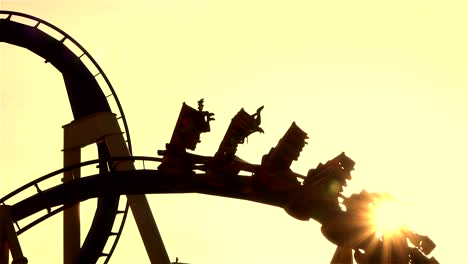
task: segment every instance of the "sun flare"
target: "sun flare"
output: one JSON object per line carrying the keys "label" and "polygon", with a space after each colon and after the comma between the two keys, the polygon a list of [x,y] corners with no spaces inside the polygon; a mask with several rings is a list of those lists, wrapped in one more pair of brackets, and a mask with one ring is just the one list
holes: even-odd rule
{"label": "sun flare", "polygon": [[407,216],[403,209],[403,206],[394,199],[388,198],[383,198],[374,202],[371,208],[370,217],[372,225],[377,236],[392,236],[397,234],[403,229],[407,227],[407,224],[405,220]]}

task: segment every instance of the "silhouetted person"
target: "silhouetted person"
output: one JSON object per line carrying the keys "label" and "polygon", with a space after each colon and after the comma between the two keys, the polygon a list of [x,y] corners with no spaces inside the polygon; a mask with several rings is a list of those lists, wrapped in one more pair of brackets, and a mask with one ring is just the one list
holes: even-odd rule
{"label": "silhouetted person", "polygon": [[210,183],[217,185],[235,186],[238,178],[238,174],[244,165],[248,163],[238,158],[236,155],[238,145],[243,143],[248,136],[255,132],[263,133],[264,132],[262,128],[260,128],[260,113],[264,106],[262,106],[252,115],[248,114],[243,108],[233,117],[220,145],[214,156],[207,164],[207,176],[209,179]]}
{"label": "silhouetted person", "polygon": [[300,187],[300,183],[290,167],[293,161],[297,160],[303,148],[306,144],[307,134],[298,127],[294,121],[288,130],[278,143],[276,147],[272,148],[269,153],[263,156],[260,169],[253,175],[254,186],[257,190],[269,192],[289,192],[295,190]]}
{"label": "silhouetted person", "polygon": [[317,220],[324,221],[334,217],[342,211],[339,205],[338,197],[340,197],[347,180],[351,179],[351,172],[354,167],[355,162],[344,154],[344,152],[333,159],[328,161],[324,164],[321,163],[314,169],[309,170],[306,178],[290,203],[285,208],[286,212],[297,219],[303,220],[307,220],[312,217]]}
{"label": "silhouetted person", "polygon": [[164,156],[163,160],[158,169],[164,172],[179,174],[191,173],[196,162],[197,164],[197,156],[186,152],[187,149],[191,150],[195,150],[196,146],[200,141],[200,137],[201,133],[210,132],[210,127],[209,122],[214,120],[212,113],[203,110],[203,99],[198,102],[199,108],[197,110],[183,103],[174,131],[170,143],[166,145],[166,150],[158,152]]}

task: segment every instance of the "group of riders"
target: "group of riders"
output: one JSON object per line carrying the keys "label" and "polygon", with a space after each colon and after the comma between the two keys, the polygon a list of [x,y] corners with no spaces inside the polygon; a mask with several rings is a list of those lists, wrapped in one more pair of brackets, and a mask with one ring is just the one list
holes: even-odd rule
{"label": "group of riders", "polygon": [[200,141],[200,134],[211,130],[209,122],[213,120],[214,114],[203,110],[203,99],[198,102],[198,110],[183,103],[170,143],[166,145],[166,150],[158,152],[164,157],[159,170],[169,173],[183,175],[192,175],[195,169],[200,169],[212,176],[206,180],[216,182],[221,178],[223,183],[229,184],[234,181],[241,170],[252,173],[250,191],[284,198],[282,206],[289,215],[301,220],[314,219],[322,224],[322,232],[326,238],[338,246],[332,263],[353,263],[353,258],[358,264],[387,263],[437,264],[437,259],[427,257],[436,246],[428,237],[403,228],[391,237],[377,235],[366,218],[371,212],[373,203],[382,198],[381,194],[363,192],[346,197],[342,195],[343,187],[350,178],[355,162],[343,153],[323,164],[321,163],[315,168],[308,171],[307,176],[299,175],[290,169],[291,163],[296,160],[306,143],[307,135],[293,122],[289,129],[279,141],[262,159],[260,165],[253,165],[242,160],[235,155],[237,148],[251,133],[263,131],[260,127],[262,105],[252,116],[242,109],[234,116],[218,150],[213,157],[204,157],[187,152],[187,150],[193,150]]}

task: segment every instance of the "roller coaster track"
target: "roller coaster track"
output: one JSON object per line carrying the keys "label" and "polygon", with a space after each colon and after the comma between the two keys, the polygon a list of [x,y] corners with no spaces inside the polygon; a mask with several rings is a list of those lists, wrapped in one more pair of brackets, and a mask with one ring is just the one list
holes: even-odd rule
{"label": "roller coaster track", "polygon": [[[21,234],[54,215],[63,211],[67,204],[72,204],[84,201],[88,199],[105,196],[122,195],[174,193],[196,193],[226,197],[256,202],[284,208],[291,199],[290,194],[283,194],[254,191],[251,176],[238,175],[235,179],[224,177],[224,175],[208,175],[204,173],[171,174],[162,172],[151,168],[156,168],[163,158],[136,156],[130,157],[113,157],[107,160],[97,159],[66,167],[47,174],[30,182],[8,194],[0,199],[0,204],[10,204],[12,220],[16,228],[17,235]],[[56,185],[46,189],[41,189],[40,185],[50,186],[50,182],[66,172],[85,167],[95,167],[96,165],[108,167],[107,173],[102,173],[86,176]],[[140,164],[136,170],[122,171],[113,171],[112,164],[129,161]],[[255,171],[260,166],[249,164],[248,171]],[[21,228],[19,222],[27,218],[30,222]],[[112,252],[101,253],[108,260]],[[220,181],[213,183],[212,178],[216,177]],[[122,232],[123,225],[119,226],[118,234]],[[41,211],[46,211],[43,215],[35,214]]]}
{"label": "roller coaster track", "polygon": [[[59,28],[48,22],[30,15],[17,12],[0,10],[0,42],[7,42],[11,44],[24,47],[46,59],[45,62],[50,62],[63,73],[67,90],[72,84],[70,80],[82,79],[91,75],[94,83],[102,90],[99,84],[97,84],[96,78],[102,77],[110,93],[104,96],[108,103],[112,96],[117,107],[118,119],[123,126],[125,131],[124,135],[130,154],[132,153],[132,146],[127,122],[120,102],[111,83],[102,69],[88,51],[73,38],[69,35]],[[97,257],[105,257],[104,263],[108,262],[118,242],[125,223],[129,207],[128,202],[123,205],[119,202],[119,196],[99,198],[95,217],[85,242],[83,243],[81,251],[91,255],[94,263]],[[49,50],[43,49],[44,47],[35,48],[33,43],[15,43],[12,40],[17,32],[8,31],[9,26],[24,29],[41,37],[47,41],[53,47],[61,49],[66,52],[63,57],[64,60],[71,57],[74,61],[69,64],[56,58],[54,59]],[[112,111],[109,104],[102,106],[85,101],[96,97],[100,97],[91,91],[84,92],[80,95],[70,96],[73,91],[73,87],[68,91],[70,97],[70,101],[75,119],[83,117],[94,112],[107,111]],[[110,232],[104,239],[105,241],[103,245],[96,248],[96,244],[88,242],[98,238],[93,234],[91,234],[91,230],[102,230],[111,229],[115,226],[114,222],[117,214],[122,214],[121,220],[118,226],[117,230]],[[113,214],[99,215],[99,212],[102,211],[111,204],[116,204],[117,209]],[[108,253],[101,252],[111,236],[115,237]],[[49,209],[45,219],[63,210],[64,206],[54,210]],[[65,168],[40,178],[45,179],[63,173],[68,168]],[[82,72],[81,78],[77,78],[72,71],[78,69],[82,69],[83,65],[87,69]],[[33,226],[34,221],[32,224],[20,229],[17,223],[18,234],[20,234]],[[29,187],[34,185],[40,193],[37,180],[30,185],[24,185]],[[86,58],[92,63],[87,65],[82,61]],[[2,199],[2,204],[11,196],[7,196]],[[90,83],[88,82],[82,87],[88,87]],[[55,38],[51,35],[57,35],[61,38]],[[84,166],[83,163],[76,166],[77,167]],[[38,218],[36,224],[40,222]],[[19,42],[24,41],[22,38]]]}
{"label": "roller coaster track", "polygon": [[[44,192],[39,186],[39,185],[44,182],[61,175],[66,172],[74,170],[78,168],[82,168],[87,166],[109,164],[115,161],[141,161],[143,169],[141,170],[146,170],[145,161],[155,162],[159,162],[163,159],[152,157],[133,156],[131,157],[116,157],[106,160],[95,159],[84,162],[66,167],[47,174],[30,182],[15,190],[0,199],[0,204],[6,204],[9,200],[13,200],[17,196],[19,196],[23,193],[27,193],[29,189],[35,189],[39,195]],[[43,221],[61,211],[66,208],[63,206],[53,210],[51,208],[47,208],[47,214],[35,220],[29,224],[21,228],[17,221],[14,223],[17,228],[17,234],[19,235]]]}
{"label": "roller coaster track", "polygon": [[[221,188],[219,182],[215,184],[208,179],[206,173],[172,175],[153,169],[146,168],[145,162],[160,162],[162,158],[151,157],[133,156],[131,157],[116,157],[103,162],[109,163],[116,161],[138,161],[142,163],[142,169],[126,171],[112,171],[83,177],[42,190],[38,188],[40,184],[67,171],[81,167],[102,164],[103,160],[92,160],[57,170],[28,183],[0,199],[0,203],[4,203],[29,189],[37,189],[36,194],[31,195],[11,205],[12,218],[18,228],[18,235],[64,209],[64,204],[74,203],[101,196],[119,194],[139,194],[150,193],[154,194],[169,193],[197,193],[227,197],[256,202],[283,208],[289,199],[288,194],[271,193],[254,191],[252,187],[252,176],[236,176],[236,184],[224,184]],[[22,228],[18,227],[18,222],[42,210],[47,210],[46,214],[38,218]],[[232,183],[232,179],[223,178],[228,183]],[[222,175],[217,175],[219,179],[223,179]]]}

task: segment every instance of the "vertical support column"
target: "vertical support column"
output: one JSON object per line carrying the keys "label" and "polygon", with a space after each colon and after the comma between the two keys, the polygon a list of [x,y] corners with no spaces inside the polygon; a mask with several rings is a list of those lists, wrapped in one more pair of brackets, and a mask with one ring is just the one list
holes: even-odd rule
{"label": "vertical support column", "polygon": [[0,235],[0,264],[9,264],[9,249],[7,241]]}
{"label": "vertical support column", "polygon": [[28,260],[24,256],[20,246],[18,238],[15,231],[11,217],[10,210],[10,206],[2,205],[0,208],[0,264],[8,264],[9,260],[9,252],[11,252],[13,263],[24,264],[28,263]]}
{"label": "vertical support column", "polygon": [[[79,253],[80,249],[80,220],[79,203],[77,203],[68,208],[64,210],[63,217],[63,244],[64,260],[64,264],[73,264],[73,261]],[[64,167],[80,163],[81,159],[81,148],[74,148],[72,149],[64,149]],[[80,170],[78,167],[77,169],[64,173],[63,182],[67,182],[80,177]],[[64,145],[66,146],[72,139],[65,137]]]}
{"label": "vertical support column", "polygon": [[2,227],[4,227],[8,218],[7,220],[5,216],[3,216],[0,211],[0,264],[9,264],[9,247],[6,235],[5,231],[4,233]]}
{"label": "vertical support column", "polygon": [[[64,161],[65,165],[70,165],[80,162],[80,148],[90,144],[95,143],[99,140],[104,140],[109,151],[110,157],[121,157],[130,156],[130,154],[114,113],[107,112],[96,113],[63,126],[65,142],[64,147]],[[145,195],[128,195],[127,199],[132,211],[151,263],[160,264],[170,264],[170,260],[166,251],[160,234]],[[64,224],[67,225],[66,218],[73,224],[70,225],[77,225],[78,228],[74,227],[68,230],[64,226],[64,239],[72,241],[64,241],[64,246],[65,264],[71,264],[76,252],[76,247],[79,253],[80,246],[79,239],[79,208],[77,207],[68,213],[64,213]],[[112,164],[113,170],[133,170],[135,169],[132,161],[122,161]],[[67,176],[70,180],[79,176],[79,171],[70,176]],[[74,237],[78,233],[78,241]],[[65,243],[70,243],[66,246],[65,247]]]}
{"label": "vertical support column", "polygon": [[345,247],[337,246],[337,248],[332,259],[330,263],[333,264],[353,264],[353,256],[352,249],[350,248]]}
{"label": "vertical support column", "polygon": [[[142,239],[151,263],[160,264],[171,264],[167,253],[161,236],[158,229],[149,205],[145,195],[127,195],[127,199],[138,227]],[[105,141],[108,147],[110,155],[119,157],[126,156],[130,156],[122,134],[105,137]],[[111,166],[117,171],[122,170],[135,170],[133,162],[126,161],[122,162],[117,162]]]}

